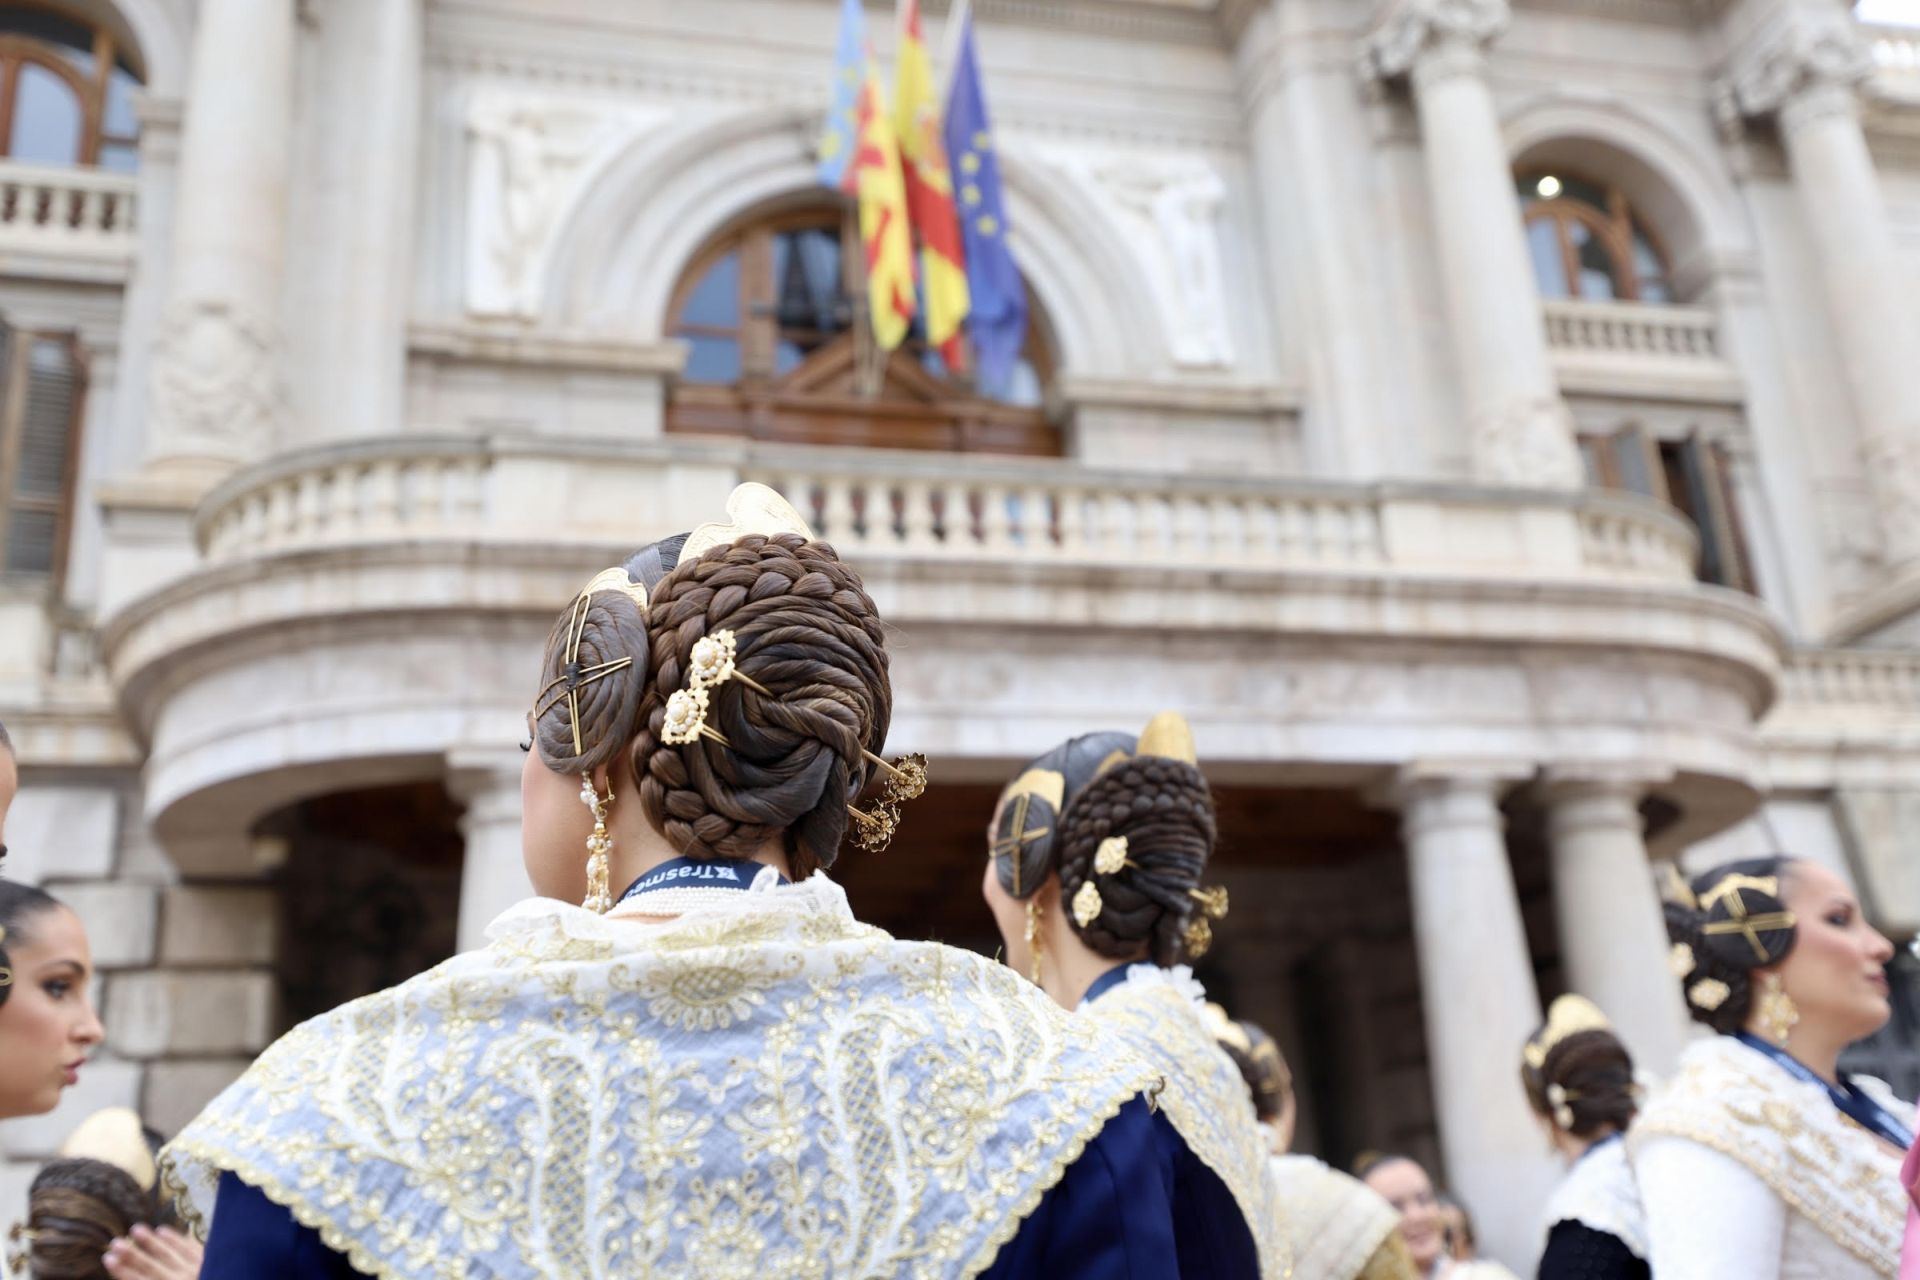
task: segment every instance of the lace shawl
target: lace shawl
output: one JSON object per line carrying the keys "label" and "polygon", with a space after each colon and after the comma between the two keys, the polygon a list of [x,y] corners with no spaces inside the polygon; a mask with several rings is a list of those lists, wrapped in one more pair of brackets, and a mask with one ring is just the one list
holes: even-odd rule
{"label": "lace shawl", "polygon": [[1645,1214],[1623,1141],[1614,1140],[1597,1145],[1576,1161],[1549,1197],[1544,1214],[1544,1229],[1550,1232],[1554,1225],[1569,1220],[1617,1238],[1637,1257],[1645,1261],[1651,1257]]}
{"label": "lace shawl", "polygon": [[222,1169],[258,1187],[362,1271],[387,1280],[485,1275],[736,1277],[976,1276],[1108,1120],[1158,1075],[999,964],[937,944],[902,942],[853,920],[841,889],[819,874],[795,886],[757,887],[659,926],[633,923],[549,901],[526,902],[495,921],[489,946],[303,1024],[276,1043],[166,1149],[162,1173],[196,1232],[205,1237]]}

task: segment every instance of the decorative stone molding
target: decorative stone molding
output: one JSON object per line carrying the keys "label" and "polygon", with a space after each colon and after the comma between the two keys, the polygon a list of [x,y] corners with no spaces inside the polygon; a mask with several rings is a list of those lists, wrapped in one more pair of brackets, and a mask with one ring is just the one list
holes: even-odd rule
{"label": "decorative stone molding", "polygon": [[468,173],[466,302],[469,314],[531,319],[537,316],[552,241],[570,207],[597,171],[634,138],[669,118],[666,108],[644,108],[586,99],[562,99],[487,88],[474,91],[467,109]]}
{"label": "decorative stone molding", "polygon": [[1838,9],[1820,18],[1799,10],[1763,33],[1737,55],[1717,94],[1721,116],[1760,117],[1777,113],[1795,99],[1820,89],[1842,89],[1850,102],[1853,89],[1873,72],[1873,54],[1853,21]]}
{"label": "decorative stone molding", "polygon": [[1504,31],[1512,13],[1509,0],[1388,0],[1386,12],[1363,42],[1362,71],[1365,79],[1396,79],[1412,72],[1422,61],[1439,52],[1462,49],[1475,53]]}
{"label": "decorative stone molding", "polygon": [[152,352],[151,404],[153,453],[169,457],[205,457],[237,461],[266,452],[277,442],[286,407],[276,363],[277,332],[271,321],[219,300],[197,299],[173,305],[164,318]]}
{"label": "decorative stone molding", "polygon": [[1585,483],[1584,469],[1575,442],[1575,423],[1566,402],[1555,397],[1514,403],[1477,418],[1474,431],[1475,467],[1481,478],[1491,483],[1541,488],[1577,488]]}
{"label": "decorative stone molding", "polygon": [[1084,188],[1096,206],[1106,213],[1130,250],[1158,305],[1160,323],[1173,365],[1186,368],[1230,367],[1235,357],[1229,321],[1218,225],[1227,190],[1215,166],[1203,156],[1106,152],[1048,147],[1035,152],[1047,165]]}

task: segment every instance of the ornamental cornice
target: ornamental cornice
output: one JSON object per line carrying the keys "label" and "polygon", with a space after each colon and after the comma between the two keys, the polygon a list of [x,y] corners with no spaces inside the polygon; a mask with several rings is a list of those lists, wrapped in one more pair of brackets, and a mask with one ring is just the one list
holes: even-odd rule
{"label": "ornamental cornice", "polygon": [[1381,17],[1363,42],[1362,71],[1372,79],[1395,79],[1408,74],[1433,52],[1464,48],[1475,52],[1503,33],[1511,17],[1509,0],[1388,0]]}
{"label": "ornamental cornice", "polygon": [[1729,112],[1742,117],[1760,117],[1777,113],[1797,99],[1813,96],[1822,90],[1842,89],[1850,100],[1853,89],[1872,75],[1872,53],[1853,21],[1843,12],[1816,15],[1797,11],[1761,31],[1733,56],[1718,91]]}

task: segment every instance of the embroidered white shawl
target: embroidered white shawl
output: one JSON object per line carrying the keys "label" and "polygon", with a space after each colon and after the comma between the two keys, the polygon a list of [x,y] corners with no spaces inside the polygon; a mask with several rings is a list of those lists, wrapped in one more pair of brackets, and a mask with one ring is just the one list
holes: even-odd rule
{"label": "embroidered white shawl", "polygon": [[490,946],[301,1025],[277,1043],[167,1148],[163,1176],[203,1236],[223,1168],[260,1188],[364,1272],[389,1280],[480,1275],[739,1277],[976,1276],[1119,1107],[1157,1082],[1158,1074],[1001,965],[939,944],[901,942],[853,920],[840,888],[820,874],[792,887],[759,886],[661,925],[638,924],[547,901],[524,903],[494,922]]}
{"label": "embroidered white shawl", "polygon": [[1078,1011],[1078,1016],[1109,1029],[1149,1061],[1167,1082],[1157,1102],[1195,1157],[1216,1174],[1234,1197],[1259,1249],[1263,1277],[1287,1277],[1292,1267],[1281,1218],[1285,1208],[1278,1197],[1265,1141],[1243,1075],[1214,1038],[1203,1015],[1205,992],[1186,965],[1163,968],[1140,962],[1129,967],[1126,979]]}
{"label": "embroidered white shawl", "polygon": [[1292,1280],[1355,1280],[1399,1224],[1400,1216],[1386,1200],[1363,1183],[1307,1155],[1291,1154],[1271,1158],[1278,1196],[1285,1209],[1284,1225],[1293,1260]]}
{"label": "embroidered white shawl", "polygon": [[[1689,1044],[1673,1081],[1654,1095],[1628,1132],[1629,1158],[1656,1136],[1676,1137],[1701,1144],[1747,1168],[1791,1209],[1855,1257],[1886,1276],[1893,1276],[1901,1250],[1907,1205],[1898,1180],[1900,1158],[1839,1112],[1822,1086],[1795,1079],[1769,1058],[1729,1036],[1716,1036]],[[1886,1101],[1890,1097],[1881,1081],[1859,1080],[1863,1087]]]}

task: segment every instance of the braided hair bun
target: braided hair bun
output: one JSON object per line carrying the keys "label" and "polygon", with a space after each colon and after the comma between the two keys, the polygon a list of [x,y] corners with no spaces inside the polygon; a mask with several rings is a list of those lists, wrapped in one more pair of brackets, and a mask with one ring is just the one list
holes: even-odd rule
{"label": "braided hair bun", "polygon": [[1672,970],[1679,980],[1691,1017],[1722,1034],[1735,1034],[1745,1026],[1753,1002],[1753,971],[1783,961],[1795,945],[1796,928],[1779,892],[1780,878],[1790,875],[1798,860],[1784,855],[1725,863],[1693,879],[1680,902],[1669,901],[1664,908],[1671,949]]}
{"label": "braided hair bun", "polygon": [[[1058,868],[1064,900],[1073,904],[1083,885],[1094,883],[1102,908],[1084,926],[1074,911],[1068,916],[1077,933],[1099,954],[1120,958],[1136,953],[1144,943],[1154,963],[1166,967],[1188,957],[1187,925],[1201,905],[1194,897],[1216,838],[1214,807],[1205,779],[1194,763],[1166,757],[1142,755],[1111,766],[1070,801],[1064,816]],[[1111,838],[1125,839],[1127,864],[1109,874],[1095,865],[1102,845]]]}
{"label": "braided hair bun", "polygon": [[[848,807],[870,776],[862,751],[880,752],[891,718],[891,692],[881,619],[858,574],[827,545],[795,533],[753,534],[716,545],[671,569],[653,590],[649,611],[650,669],[629,754],[644,810],[651,824],[685,855],[703,859],[748,858],[770,839],[783,834],[797,876],[833,863],[849,822]],[[734,632],[736,678],[712,688],[707,724],[727,745],[706,737],[678,746],[663,738],[668,699],[686,684],[695,644],[721,629]]]}
{"label": "braided hair bun", "polygon": [[112,1240],[127,1236],[136,1225],[173,1225],[175,1220],[154,1190],[142,1188],[128,1172],[111,1163],[91,1158],[62,1158],[46,1164],[34,1178],[29,1192],[27,1225],[30,1243],[24,1254],[26,1273],[38,1280],[107,1280],[103,1256]]}
{"label": "braided hair bun", "polygon": [[[635,581],[629,569],[611,569],[596,577],[557,620],[544,649],[540,692],[535,702],[532,729],[541,761],[557,773],[575,775],[591,772],[616,760],[633,736],[646,683],[649,653],[645,586]],[[636,556],[636,560],[656,549],[650,546]]]}
{"label": "braided hair bun", "polygon": [[1522,1053],[1521,1078],[1529,1103],[1536,1114],[1551,1120],[1555,1127],[1578,1138],[1589,1139],[1625,1130],[1638,1111],[1638,1093],[1631,1056],[1599,1009],[1583,997],[1569,994],[1558,997],[1550,1007],[1547,1022],[1530,1037]]}
{"label": "braided hair bun", "polygon": [[[1206,781],[1194,762],[1191,733],[1182,717],[1169,713],[1156,717],[1139,739],[1107,732],[1075,738],[1034,761],[1004,794],[993,847],[998,880],[1015,897],[1030,897],[1053,872],[1058,874],[1071,928],[1099,954],[1124,959],[1144,951],[1163,968],[1203,952],[1211,935],[1205,917],[1224,914],[1224,890],[1196,893],[1216,837],[1214,806]],[[1052,780],[1052,792],[1034,782],[1036,778]]]}

